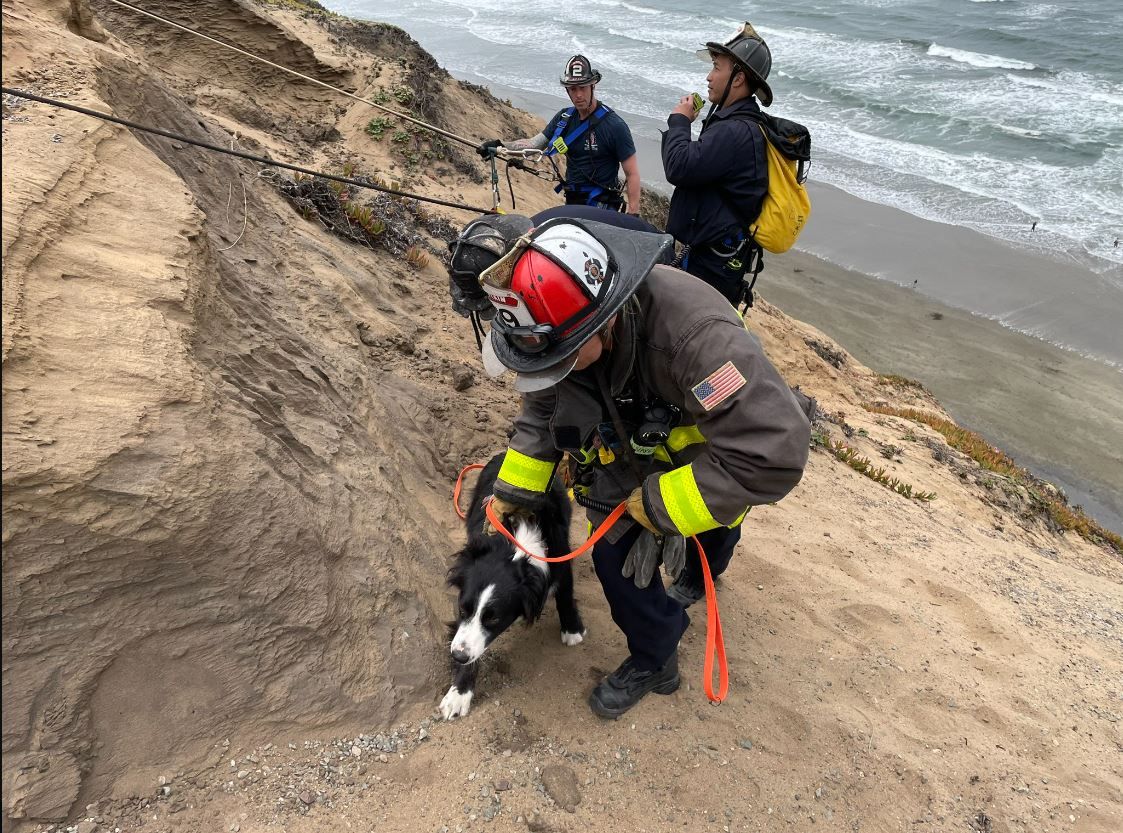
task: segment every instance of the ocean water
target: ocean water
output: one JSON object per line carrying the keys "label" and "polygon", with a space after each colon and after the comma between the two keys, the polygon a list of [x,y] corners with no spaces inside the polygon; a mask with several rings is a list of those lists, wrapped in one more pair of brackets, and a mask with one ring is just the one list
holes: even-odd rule
{"label": "ocean water", "polygon": [[[1100,311],[1099,331],[1123,308],[1123,234],[1123,7],[1118,0],[940,0],[809,0],[805,2],[706,3],[696,0],[585,0],[571,5],[535,0],[512,3],[497,0],[327,0],[332,11],[401,25],[455,75],[485,79],[514,90],[559,96],[559,70],[570,55],[582,51],[605,76],[598,92],[616,109],[662,122],[682,93],[705,90],[706,67],[693,53],[706,40],[725,40],[748,18],[766,39],[773,54],[773,113],[808,124],[814,140],[813,178],[865,200],[897,208],[921,218],[972,229],[1023,252],[1032,251],[1050,260],[1064,289],[1062,326],[1051,327],[1047,304],[1035,319],[1024,312],[1039,296],[1018,297],[1016,282],[1009,285],[1013,317],[1006,321],[1003,309],[976,309],[1014,327],[1113,364],[1123,364],[1123,335],[1112,350],[1103,334],[1083,348],[1079,333],[1083,309]],[[956,304],[971,308],[969,297]],[[649,121],[640,130],[656,131]]]}

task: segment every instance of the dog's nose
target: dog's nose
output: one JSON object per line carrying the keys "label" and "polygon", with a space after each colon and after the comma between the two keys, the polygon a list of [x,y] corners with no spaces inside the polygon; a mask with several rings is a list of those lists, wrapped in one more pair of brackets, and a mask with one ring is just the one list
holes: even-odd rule
{"label": "dog's nose", "polygon": [[454,660],[459,663],[467,663],[469,660],[469,655],[465,650],[453,647],[451,650],[451,654]]}

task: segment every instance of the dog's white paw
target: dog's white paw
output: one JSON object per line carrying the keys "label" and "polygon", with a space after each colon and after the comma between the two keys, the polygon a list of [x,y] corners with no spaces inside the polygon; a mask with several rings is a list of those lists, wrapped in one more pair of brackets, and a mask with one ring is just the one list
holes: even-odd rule
{"label": "dog's white paw", "polygon": [[570,647],[575,646],[583,642],[587,631],[583,631],[578,633],[570,633],[562,631],[561,636],[561,640],[563,644]]}
{"label": "dog's white paw", "polygon": [[470,710],[473,695],[473,691],[461,692],[453,685],[448,691],[442,700],[439,707],[442,717],[446,720],[450,720],[467,715]]}

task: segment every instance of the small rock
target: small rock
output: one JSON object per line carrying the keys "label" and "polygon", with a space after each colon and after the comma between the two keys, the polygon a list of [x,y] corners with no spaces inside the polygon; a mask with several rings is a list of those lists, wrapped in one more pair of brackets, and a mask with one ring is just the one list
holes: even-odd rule
{"label": "small rock", "polygon": [[742,748],[750,751],[753,747],[753,742],[749,739],[740,739],[737,744]]}
{"label": "small rock", "polygon": [[312,805],[315,801],[315,796],[309,791],[302,791],[299,795],[299,800],[304,804],[308,806]]}
{"label": "small rock", "polygon": [[96,822],[90,820],[86,820],[79,823],[76,827],[76,833],[99,833],[99,827]]}
{"label": "small rock", "polygon": [[247,772],[249,771],[244,769],[237,772],[237,778],[242,779],[246,777],[249,773]]}
{"label": "small rock", "polygon": [[541,776],[543,785],[547,794],[561,807],[571,813],[575,812],[576,806],[581,803],[582,798],[575,772],[569,766],[553,764],[543,768]]}
{"label": "small rock", "polygon": [[418,736],[419,740],[424,740],[429,737],[429,733],[424,727],[419,730]]}
{"label": "small rock", "polygon": [[350,752],[352,756],[357,758],[362,756],[362,750],[359,746],[355,745],[351,747]]}
{"label": "small rock", "polygon": [[496,791],[506,791],[511,789],[512,785],[510,781],[506,779],[501,779],[494,782],[494,787]]}
{"label": "small rock", "polygon": [[461,365],[453,366],[452,373],[452,378],[453,386],[456,391],[464,391],[471,387],[475,384],[475,378],[473,373],[468,368]]}

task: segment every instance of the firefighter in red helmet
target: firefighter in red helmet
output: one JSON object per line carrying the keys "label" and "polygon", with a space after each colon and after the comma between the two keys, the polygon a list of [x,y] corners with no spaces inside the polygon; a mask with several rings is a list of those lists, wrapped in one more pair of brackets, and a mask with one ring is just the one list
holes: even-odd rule
{"label": "firefighter in red helmet", "polygon": [[[592,691],[588,704],[602,717],[618,717],[651,692],[667,694],[678,688],[677,645],[690,620],[685,609],[703,596],[699,553],[684,537],[698,535],[714,575],[720,575],[728,565],[750,506],[778,501],[799,482],[809,453],[809,404],[786,385],[734,310],[718,292],[689,275],[659,262],[673,242],[669,236],[623,229],[591,221],[558,218],[518,238],[504,256],[483,272],[479,281],[496,313],[482,354],[486,371],[495,377],[510,369],[523,400],[494,490],[496,511],[507,518],[535,511],[566,453],[566,478],[594,524],[603,521],[607,508],[627,500],[628,512],[593,549],[593,560],[614,620],[626,637],[631,655]],[[673,582],[666,588],[656,569],[663,562]]]}

